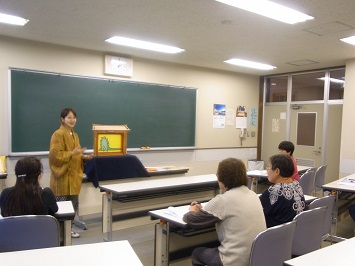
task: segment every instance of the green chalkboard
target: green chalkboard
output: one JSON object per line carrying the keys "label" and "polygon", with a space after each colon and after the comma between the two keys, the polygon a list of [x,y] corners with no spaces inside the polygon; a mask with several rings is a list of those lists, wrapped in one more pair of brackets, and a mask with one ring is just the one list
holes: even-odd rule
{"label": "green chalkboard", "polygon": [[77,123],[75,129],[79,136],[81,144],[89,149],[93,149],[93,141],[92,124],[107,124],[112,125],[127,124],[131,130],[128,134],[128,148],[138,148],[142,146],[149,146],[153,148],[170,147],[195,147],[196,98],[197,90],[192,88],[178,87],[165,85],[131,82],[90,77],[64,75],[57,73],[36,72],[27,70],[11,69],[11,153],[48,151],[51,135],[60,125],[60,113],[63,108],[70,107],[77,111]]}

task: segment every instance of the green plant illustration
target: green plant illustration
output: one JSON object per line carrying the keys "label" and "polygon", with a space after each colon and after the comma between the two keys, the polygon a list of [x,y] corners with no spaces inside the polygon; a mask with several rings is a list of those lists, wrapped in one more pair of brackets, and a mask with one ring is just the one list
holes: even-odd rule
{"label": "green plant illustration", "polygon": [[99,151],[105,152],[112,151],[118,151],[122,149],[120,148],[111,148],[109,142],[108,138],[105,136],[104,136],[100,138],[100,146]]}

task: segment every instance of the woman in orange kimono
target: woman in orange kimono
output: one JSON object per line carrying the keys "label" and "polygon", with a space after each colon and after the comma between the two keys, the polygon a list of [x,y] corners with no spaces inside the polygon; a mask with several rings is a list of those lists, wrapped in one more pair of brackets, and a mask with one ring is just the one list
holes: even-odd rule
{"label": "woman in orange kimono", "polygon": [[[77,121],[76,116],[76,112],[71,108],[66,108],[61,111],[61,127],[53,133],[50,141],[49,164],[51,170],[50,187],[56,197],[57,201],[65,201],[69,200],[72,201],[75,211],[77,212],[78,206],[78,197],[81,188],[83,173],[83,160],[87,159],[91,159],[93,155],[84,155],[85,148],[81,147],[78,135],[74,132],[74,127]],[[80,237],[79,233],[72,232],[72,237]]]}

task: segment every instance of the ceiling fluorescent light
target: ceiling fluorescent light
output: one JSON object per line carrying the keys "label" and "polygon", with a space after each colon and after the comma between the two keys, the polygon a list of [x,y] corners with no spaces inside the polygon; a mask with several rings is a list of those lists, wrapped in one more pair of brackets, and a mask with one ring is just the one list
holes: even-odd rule
{"label": "ceiling fluorescent light", "polygon": [[355,45],[355,36],[353,36],[349,37],[340,39],[342,41],[348,43],[352,45]]}
{"label": "ceiling fluorescent light", "polygon": [[127,46],[137,48],[143,49],[160,52],[167,53],[172,53],[170,54],[178,53],[184,51],[184,49],[181,49],[176,47],[170,46],[154,43],[143,41],[128,38],[116,36],[114,36],[104,41],[111,43],[119,45]]}
{"label": "ceiling fluorescent light", "polygon": [[16,25],[24,26],[29,20],[19,17],[5,14],[1,13],[0,14],[0,21],[1,23],[5,23],[9,24]]}
{"label": "ceiling fluorescent light", "polygon": [[294,24],[300,22],[304,22],[304,21],[313,19],[314,17],[305,14],[290,8],[265,0],[216,0],[216,1],[232,6],[251,12],[276,20],[286,23],[290,24]]}
{"label": "ceiling fluorescent light", "polygon": [[227,63],[232,64],[234,65],[246,67],[263,70],[271,70],[277,68],[274,66],[268,65],[266,64],[249,61],[241,59],[230,59],[223,62]]}

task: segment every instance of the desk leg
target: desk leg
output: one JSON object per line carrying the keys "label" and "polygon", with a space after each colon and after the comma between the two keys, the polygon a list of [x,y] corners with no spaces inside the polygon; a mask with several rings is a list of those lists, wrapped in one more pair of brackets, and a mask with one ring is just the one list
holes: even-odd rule
{"label": "desk leg", "polygon": [[108,241],[112,241],[112,225],[113,221],[112,208],[112,194],[111,192],[108,198],[108,209],[109,213],[108,222],[109,229],[108,234]]}
{"label": "desk leg", "polygon": [[258,193],[258,178],[256,177],[251,178],[253,179],[253,184],[255,184],[255,193]]}
{"label": "desk leg", "polygon": [[64,239],[64,246],[70,246],[72,242],[71,235],[71,225],[72,221],[71,220],[68,220],[64,221],[64,229],[63,227],[64,231],[63,233]]}
{"label": "desk leg", "polygon": [[157,266],[168,266],[169,264],[169,223],[162,221],[161,222],[155,225],[155,234],[154,255],[154,265]]}
{"label": "desk leg", "polygon": [[333,196],[334,194],[336,195],[335,208],[333,209],[332,220],[331,232],[330,239],[331,243],[333,242],[337,243],[345,240],[346,239],[338,236],[337,235],[338,216],[339,200],[339,191],[332,191]]}
{"label": "desk leg", "polygon": [[102,197],[102,210],[103,220],[102,218],[103,224],[103,231],[106,232],[107,232],[107,238],[103,240],[106,241],[112,241],[112,225],[113,221],[112,212],[112,193],[104,193]]}
{"label": "desk leg", "polygon": [[258,177],[252,176],[253,177],[249,177],[247,178],[251,178],[251,183],[252,181],[251,185],[251,189],[250,187],[251,191],[253,189],[255,193],[259,193],[257,192],[258,188]]}
{"label": "desk leg", "polygon": [[[339,201],[339,192],[337,191],[335,191],[336,199],[335,204],[335,208],[333,210],[332,221],[332,225],[334,224],[334,226],[332,226],[331,231],[331,235],[334,236],[338,235],[337,234],[338,215]],[[334,222],[333,224],[333,220]]]}

